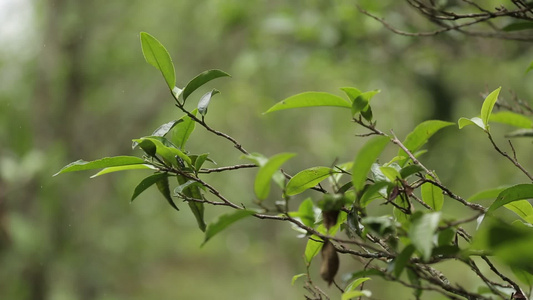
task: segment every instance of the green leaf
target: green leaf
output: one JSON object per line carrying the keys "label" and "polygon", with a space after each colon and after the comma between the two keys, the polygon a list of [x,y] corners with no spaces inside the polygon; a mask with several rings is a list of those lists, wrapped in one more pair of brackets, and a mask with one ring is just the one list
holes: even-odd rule
{"label": "green leaf", "polygon": [[366,181],[367,175],[369,172],[373,163],[375,162],[390,140],[387,136],[379,136],[373,138],[366,143],[361,149],[355,158],[354,163],[352,169],[352,178],[354,189],[358,192],[362,190]]}
{"label": "green leaf", "polygon": [[423,169],[422,167],[418,165],[412,164],[413,165],[409,165],[401,169],[400,172],[401,178],[406,179],[410,176],[412,175],[423,171]]}
{"label": "green leaf", "polygon": [[310,188],[314,187],[323,180],[325,179],[335,172],[333,169],[326,167],[314,167],[302,171],[298,173],[293,177],[289,181],[286,187],[286,194],[290,196],[298,194]]}
{"label": "green leaf", "polygon": [[356,98],[362,93],[359,89],[351,87],[345,87],[340,89],[343,91],[344,91],[350,100],[351,103],[353,103]]}
{"label": "green leaf", "polygon": [[[353,100],[351,110],[352,108],[352,115],[354,115],[360,112],[361,112],[364,117],[368,120],[370,121],[368,117],[370,116],[370,120],[371,118],[371,109],[369,105],[369,103],[373,96],[374,96],[381,91],[378,90],[372,90],[374,91],[370,91],[362,93],[361,93],[356,97]],[[367,114],[365,117],[365,113]]]}
{"label": "green leaf", "polygon": [[151,35],[145,32],[141,32],[140,37],[142,49],[143,54],[147,62],[155,67],[160,70],[170,90],[173,90],[176,82],[174,65],[168,52],[162,44],[155,38]]}
{"label": "green leaf", "polygon": [[305,260],[308,266],[310,264],[312,260],[320,251],[323,245],[323,242],[316,242],[322,240],[321,238],[315,235],[312,235],[308,240],[305,250],[304,255]]}
{"label": "green leaf", "polygon": [[306,199],[300,204],[297,214],[297,217],[299,217],[303,224],[307,226],[312,228],[314,227],[315,219],[316,218],[314,208],[314,204],[310,197]]}
{"label": "green leaf", "polygon": [[489,124],[490,117],[494,106],[498,98],[499,93],[501,89],[501,87],[499,87],[499,88],[490,93],[485,99],[483,103],[480,116],[482,120],[485,125],[484,129],[488,132],[490,131]]}
{"label": "green leaf", "polygon": [[440,215],[439,211],[434,213],[427,213],[416,217],[412,220],[412,224],[409,232],[409,236],[412,242],[415,247],[422,255],[423,260],[426,261],[430,258],[432,250],[434,246],[433,241],[433,236],[438,225],[440,219]]}
{"label": "green leaf", "polygon": [[90,178],[94,178],[103,175],[119,171],[133,170],[142,169],[157,170],[157,168],[151,165],[147,164],[137,164],[135,165],[129,165],[123,166],[111,167],[105,168],[99,172],[91,176]]}
{"label": "green leaf", "polygon": [[[427,182],[421,185],[421,190],[422,200],[432,208],[436,211],[441,211],[444,201],[444,196],[441,188],[432,184],[432,183]],[[432,179],[431,175],[425,174],[426,179]]]}
{"label": "green leaf", "polygon": [[471,125],[475,125],[479,127],[484,130],[485,130],[485,125],[481,119],[482,118],[476,117],[474,117],[470,119],[462,117],[461,117],[458,122],[459,129],[461,129],[466,126]]}
{"label": "green leaf", "polygon": [[197,89],[208,82],[217,78],[224,77],[230,77],[232,76],[222,70],[215,69],[211,70],[208,70],[201,73],[192,79],[185,87],[182,93],[184,101]]}
{"label": "green leaf", "polygon": [[270,190],[270,181],[275,172],[288,160],[297,154],[291,153],[282,153],[276,155],[269,159],[267,163],[260,168],[256,176],[254,186],[254,191],[256,195],[259,200],[263,200],[267,198],[269,194]]}
{"label": "green leaf", "polygon": [[485,199],[490,199],[497,198],[498,195],[504,190],[510,187],[508,186],[502,186],[500,187],[494,188],[479,192],[473,195],[467,199],[468,202],[472,202]]}
{"label": "green leaf", "polygon": [[402,251],[394,260],[394,267],[393,272],[395,277],[400,278],[401,274],[415,250],[415,247],[409,243]]}
{"label": "green leaf", "polygon": [[382,196],[378,197],[374,197],[374,195],[378,194],[379,191],[388,187],[392,187],[395,185],[391,183],[386,181],[379,181],[369,186],[364,192],[360,199],[360,204],[362,208],[364,208],[370,204],[373,200],[380,198],[382,198]]}
{"label": "green leaf", "polygon": [[490,122],[496,122],[505,124],[510,125],[516,127],[530,129],[533,127],[533,121],[527,117],[523,115],[515,113],[508,111],[503,111],[501,112],[493,113],[490,117]]}
{"label": "green leaf", "polygon": [[[182,121],[176,125],[172,133],[172,141],[178,148],[183,150],[185,147],[185,145],[195,128],[196,122],[192,118],[186,115],[181,118],[177,121]],[[196,109],[191,112],[192,115],[196,116],[198,110]]]}
{"label": "green leaf", "polygon": [[347,286],[344,291],[347,292],[352,291],[356,289],[363,283],[369,280],[371,280],[372,279],[368,277],[364,277],[362,278],[358,278],[353,281],[349,284]]}
{"label": "green leaf", "polygon": [[526,199],[533,198],[533,184],[519,184],[514,186],[513,186],[506,189],[500,193],[494,203],[489,207],[488,212],[489,213],[502,206],[514,201]]}
{"label": "green leaf", "polygon": [[511,269],[514,275],[521,281],[529,287],[529,291],[530,290],[533,285],[533,274],[530,273],[526,271],[516,268],[511,268]]}
{"label": "green leaf", "polygon": [[351,103],[338,96],[331,94],[323,92],[305,92],[287,98],[279,102],[266,111],[265,113],[288,109],[306,107],[329,106],[351,108]]}
{"label": "green leaf", "polygon": [[[153,137],[163,137],[177,124],[181,122],[183,122],[183,120],[179,119],[181,120],[177,120],[171,121],[162,125],[155,130],[151,135]],[[134,149],[136,148],[138,144],[137,142],[133,142],[132,149]]]}
{"label": "green leaf", "polygon": [[304,276],[308,276],[307,275],[306,273],[300,273],[302,274],[298,274],[292,277],[291,284],[293,287],[295,283],[297,279],[298,279]]}
{"label": "green leaf", "polygon": [[212,97],[213,96],[219,93],[219,91],[215,89],[213,89],[213,90],[207,93],[202,96],[198,103],[198,112],[203,116],[205,116],[207,114],[207,110],[211,99]]}
{"label": "green leaf", "polygon": [[355,291],[351,291],[343,293],[341,297],[341,300],[347,300],[363,296],[367,297],[371,297],[372,294],[371,291],[367,290],[353,290]]}
{"label": "green leaf", "polygon": [[521,129],[514,131],[505,135],[505,137],[533,137],[533,129]]}
{"label": "green leaf", "polygon": [[525,72],[526,74],[530,72],[532,69],[533,71],[533,60],[528,67]]}
{"label": "green leaf", "polygon": [[170,194],[170,190],[169,185],[168,178],[166,175],[165,177],[161,177],[156,183],[157,187],[160,192],[171,206],[176,210],[179,211],[179,209],[175,204]]}
{"label": "green leaf", "polygon": [[254,211],[246,210],[238,210],[231,213],[220,215],[214,222],[209,224],[205,233],[205,238],[202,246],[210,239],[217,234],[229,226],[237,221],[249,216],[250,216],[256,213]]}
{"label": "green leaf", "polygon": [[[192,162],[190,158],[177,148],[165,146],[160,140],[154,138],[148,137],[132,140],[138,143],[141,148],[150,156],[155,156],[155,154],[159,155],[167,164],[174,166],[179,166],[177,162],[176,156],[187,162],[190,166]],[[155,148],[155,153],[153,152]]]}
{"label": "green leaf", "polygon": [[526,200],[518,200],[504,205],[504,207],[514,212],[520,217],[527,222],[531,224],[533,224],[533,208],[531,204]]}
{"label": "green leaf", "polygon": [[[423,122],[416,126],[416,127],[412,132],[408,134],[402,144],[412,153],[416,152],[418,150],[425,144],[426,144],[430,137],[443,128],[453,125],[454,123],[437,120],[429,120]],[[403,149],[399,149],[398,156],[408,157],[407,153]],[[405,159],[404,163],[400,163],[402,166],[410,159]]]}
{"label": "green leaf", "polygon": [[100,169],[108,167],[121,166],[127,165],[142,164],[146,163],[142,158],[130,156],[117,156],[113,157],[108,157],[93,161],[89,161],[79,160],[71,163],[64,167],[52,176],[56,176],[60,174],[70,172],[87,170]]}
{"label": "green leaf", "polygon": [[[177,180],[180,185],[174,190],[175,196],[183,193],[186,197],[199,200],[204,200],[203,196],[200,190],[200,183],[196,184],[188,183],[188,179],[181,175],[177,175]],[[206,231],[206,225],[204,219],[204,205],[202,202],[192,201],[187,201],[188,205],[196,220],[200,230],[204,232]]]}
{"label": "green leaf", "polygon": [[397,179],[401,179],[402,178],[400,174],[395,168],[391,167],[385,167],[381,166],[379,169],[391,182],[395,182]]}
{"label": "green leaf", "polygon": [[241,155],[240,159],[247,159],[251,161],[260,167],[264,166],[268,161],[268,158],[267,158],[263,155],[259,153],[250,153],[252,154],[245,155]]}
{"label": "green leaf", "polygon": [[528,30],[533,29],[533,22],[529,21],[519,21],[507,25],[502,28],[502,30],[508,32],[515,31]]}
{"label": "green leaf", "polygon": [[157,173],[155,174],[147,177],[140,182],[136,187],[130,201],[132,201],[143,192],[162,178],[169,176],[165,173]]}
{"label": "green leaf", "polygon": [[208,158],[209,153],[205,153],[200,155],[194,160],[194,166],[195,170],[199,171],[205,162]]}

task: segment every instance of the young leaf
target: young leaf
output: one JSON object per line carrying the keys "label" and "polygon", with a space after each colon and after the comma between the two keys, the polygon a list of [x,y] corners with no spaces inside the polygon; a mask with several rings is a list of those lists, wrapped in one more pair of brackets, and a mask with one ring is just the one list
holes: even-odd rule
{"label": "young leaf", "polygon": [[285,99],[279,102],[266,111],[265,113],[294,108],[308,107],[327,106],[343,107],[347,108],[351,108],[351,103],[338,96],[331,94],[323,92],[303,92],[305,93],[298,94]]}
{"label": "young leaf", "polygon": [[471,125],[475,125],[479,127],[484,130],[485,130],[485,124],[484,124],[482,119],[478,117],[474,117],[470,119],[462,117],[458,120],[458,125],[459,129],[461,129],[466,126]]}
{"label": "young leaf", "polygon": [[[436,211],[441,211],[444,201],[444,196],[442,191],[443,190],[431,183],[427,182],[422,185],[421,190],[422,200],[432,208]],[[432,179],[431,175],[425,174],[426,179]]]}
{"label": "young leaf", "polygon": [[267,163],[260,168],[256,176],[254,186],[254,191],[256,195],[259,200],[263,200],[267,198],[270,191],[270,181],[275,172],[280,168],[282,164],[286,162],[289,159],[296,155],[292,153],[282,153],[276,155],[269,159]]}
{"label": "young leaf", "polygon": [[354,291],[344,292],[341,296],[341,300],[348,300],[363,296],[367,297],[371,297],[372,294],[371,291],[367,290],[352,290]]}
{"label": "young leaf", "polygon": [[146,61],[155,67],[160,70],[170,90],[173,90],[175,86],[175,70],[170,56],[168,52],[162,44],[155,38],[151,35],[145,32],[141,32],[140,35],[142,50],[144,56]]}
{"label": "young leaf", "polygon": [[480,116],[485,126],[484,130],[488,132],[490,131],[489,128],[489,122],[492,111],[495,104],[498,98],[499,93],[501,89],[501,87],[499,87],[499,88],[490,93],[485,99],[483,103]]}
{"label": "young leaf", "polygon": [[134,165],[118,166],[105,168],[99,172],[91,176],[90,178],[94,178],[103,175],[119,171],[131,170],[142,169],[157,170],[157,168],[151,165],[147,164],[136,164]]}
{"label": "young leaf", "polygon": [[316,242],[321,240],[322,239],[315,235],[312,235],[308,240],[305,250],[304,255],[305,260],[308,265],[310,264],[312,260],[320,251],[323,245],[323,242]]}
{"label": "young leaf", "polygon": [[401,178],[406,179],[410,176],[416,173],[422,172],[423,170],[423,168],[422,167],[418,165],[412,164],[413,165],[409,165],[401,169],[400,172]]}
{"label": "young leaf", "polygon": [[[178,148],[183,150],[187,141],[195,128],[196,122],[192,118],[186,115],[179,119],[180,123],[175,126],[172,132],[172,141]],[[196,116],[198,110],[196,109],[191,112],[192,115]]]}
{"label": "young leaf", "polygon": [[298,274],[292,277],[291,284],[292,285],[294,285],[297,279],[301,278],[302,277],[307,276],[307,274],[305,273],[300,273],[302,274]]}
{"label": "young leaf", "polygon": [[414,246],[411,244],[407,246],[402,250],[402,251],[394,260],[394,267],[393,271],[395,277],[399,278],[406,265],[409,261],[410,257],[411,257],[415,250]]}
{"label": "young leaf", "polygon": [[[162,125],[155,130],[151,135],[153,137],[163,137],[177,124],[181,122],[183,122],[183,120],[179,119],[181,120],[177,120],[171,121]],[[134,149],[136,148],[138,144],[137,142],[133,142],[132,149]]]}
{"label": "young leaf", "polygon": [[[403,142],[403,145],[412,153],[414,153],[428,141],[430,137],[443,128],[453,125],[454,123],[437,120],[429,120],[421,123],[410,133],[407,136]],[[407,153],[403,149],[399,149],[398,156],[408,157]],[[403,164],[401,162],[400,165],[403,165],[409,160],[405,159]]]}
{"label": "young leaf", "polygon": [[514,201],[526,199],[533,198],[533,184],[519,184],[506,189],[500,193],[494,203],[489,207],[488,212],[491,212],[500,207],[506,204],[510,203]]}
{"label": "young leaf", "polygon": [[400,174],[395,168],[391,167],[386,167],[382,166],[378,169],[392,182],[394,182],[398,179],[400,179],[402,178]]}
{"label": "young leaf", "polygon": [[345,293],[346,292],[352,291],[356,289],[363,283],[369,280],[371,280],[372,279],[368,277],[364,277],[362,278],[358,278],[353,281],[349,284],[347,286],[345,289]]}
{"label": "young leaf", "polygon": [[508,111],[503,111],[491,114],[490,119],[491,122],[496,122],[505,124],[510,125],[516,127],[529,129],[533,127],[533,121],[526,116],[515,113]]}
{"label": "young leaf", "polygon": [[71,163],[64,167],[52,176],[56,176],[60,174],[70,172],[87,170],[100,169],[108,167],[122,166],[127,165],[142,164],[146,163],[142,158],[130,156],[117,156],[113,157],[108,157],[93,161],[89,161],[79,160]]}
{"label": "young leaf", "polygon": [[426,261],[430,258],[432,250],[434,246],[433,241],[433,236],[436,229],[438,225],[440,219],[440,215],[439,211],[434,213],[427,213],[413,219],[409,234],[412,243],[415,247],[422,255],[423,260]]}
{"label": "young leaf", "polygon": [[372,90],[374,91],[370,91],[359,94],[356,98],[354,98],[351,109],[352,109],[352,115],[354,115],[360,112],[365,118],[366,119],[370,121],[372,113],[369,104],[370,100],[378,93],[381,91],[377,90]]}
{"label": "young leaf", "polygon": [[268,161],[268,159],[263,155],[259,153],[250,153],[252,154],[245,155],[241,155],[240,159],[247,159],[251,161],[260,167],[264,166]]}
{"label": "young leaf", "polygon": [[213,96],[219,93],[219,91],[215,89],[213,89],[213,90],[203,95],[199,101],[198,106],[198,112],[203,116],[205,116],[207,114],[207,110],[212,96]]}
{"label": "young leaf", "polygon": [[217,234],[235,222],[249,216],[250,216],[256,213],[254,211],[246,210],[238,210],[231,213],[220,215],[218,219],[208,225],[205,234],[205,238],[202,246],[210,239]]}
{"label": "young leaf", "polygon": [[154,184],[163,178],[169,176],[165,173],[157,173],[155,174],[147,177],[140,182],[135,189],[130,201],[132,201],[143,192],[152,185]]}
{"label": "young leaf", "polygon": [[205,153],[200,155],[194,160],[194,169],[197,171],[199,171],[205,162],[208,158],[209,153]]}
{"label": "young leaf", "polygon": [[362,190],[366,181],[367,175],[370,170],[372,165],[376,160],[389,142],[391,140],[385,136],[378,136],[368,141],[361,149],[355,158],[354,163],[352,169],[352,178],[354,189],[358,192]]}
{"label": "young leaf", "polygon": [[208,82],[217,78],[222,77],[230,77],[232,76],[222,70],[215,69],[211,70],[208,70],[201,73],[192,79],[185,87],[182,93],[184,101],[197,89]]}
{"label": "young leaf", "polygon": [[314,187],[323,180],[325,179],[335,172],[333,169],[326,167],[314,167],[302,171],[298,173],[292,178],[289,181],[286,187],[286,193],[290,196],[298,194],[310,188]]}
{"label": "young leaf", "polygon": [[171,206],[176,210],[179,211],[179,209],[175,204],[170,194],[170,190],[169,185],[168,178],[166,175],[165,177],[161,177],[156,183],[157,187],[160,192]]}
{"label": "young leaf", "polygon": [[343,91],[344,91],[350,100],[351,103],[353,103],[356,98],[362,93],[359,89],[350,87],[345,87],[340,89]]}

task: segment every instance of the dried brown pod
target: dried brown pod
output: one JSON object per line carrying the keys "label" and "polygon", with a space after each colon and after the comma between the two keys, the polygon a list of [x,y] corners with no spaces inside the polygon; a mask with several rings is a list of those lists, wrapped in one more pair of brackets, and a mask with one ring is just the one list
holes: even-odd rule
{"label": "dried brown pod", "polygon": [[328,211],[324,211],[322,212],[323,216],[323,221],[324,225],[328,230],[337,223],[337,219],[340,211],[338,210],[330,210]]}
{"label": "dried brown pod", "polygon": [[335,249],[333,245],[327,240],[325,240],[321,251],[322,261],[320,272],[322,279],[326,281],[330,286],[333,281],[335,276],[338,271],[339,267],[339,259],[338,254]]}

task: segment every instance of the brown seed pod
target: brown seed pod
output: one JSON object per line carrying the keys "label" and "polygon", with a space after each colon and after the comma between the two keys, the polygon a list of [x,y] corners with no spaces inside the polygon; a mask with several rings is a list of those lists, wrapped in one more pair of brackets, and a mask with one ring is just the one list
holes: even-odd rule
{"label": "brown seed pod", "polygon": [[337,272],[339,268],[339,259],[338,254],[335,249],[333,245],[327,240],[325,240],[321,251],[322,261],[320,272],[322,279],[329,283],[327,285],[331,285]]}
{"label": "brown seed pod", "polygon": [[330,210],[328,211],[324,211],[322,212],[323,216],[323,221],[324,225],[328,230],[337,223],[337,219],[340,211],[338,210]]}

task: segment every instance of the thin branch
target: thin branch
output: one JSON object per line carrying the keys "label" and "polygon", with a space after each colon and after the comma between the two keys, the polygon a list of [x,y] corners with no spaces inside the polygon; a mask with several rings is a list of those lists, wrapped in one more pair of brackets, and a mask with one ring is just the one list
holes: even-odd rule
{"label": "thin branch", "polygon": [[505,152],[500,149],[496,144],[492,137],[492,136],[488,131],[487,134],[489,139],[496,151],[506,158],[510,161],[519,169],[533,182],[533,177],[518,161],[510,156]]}
{"label": "thin branch", "polygon": [[203,168],[197,173],[206,174],[218,172],[222,172],[231,170],[235,170],[249,168],[254,168],[258,166],[254,164],[242,164],[240,165],[236,165],[223,167],[207,169],[208,168]]}

